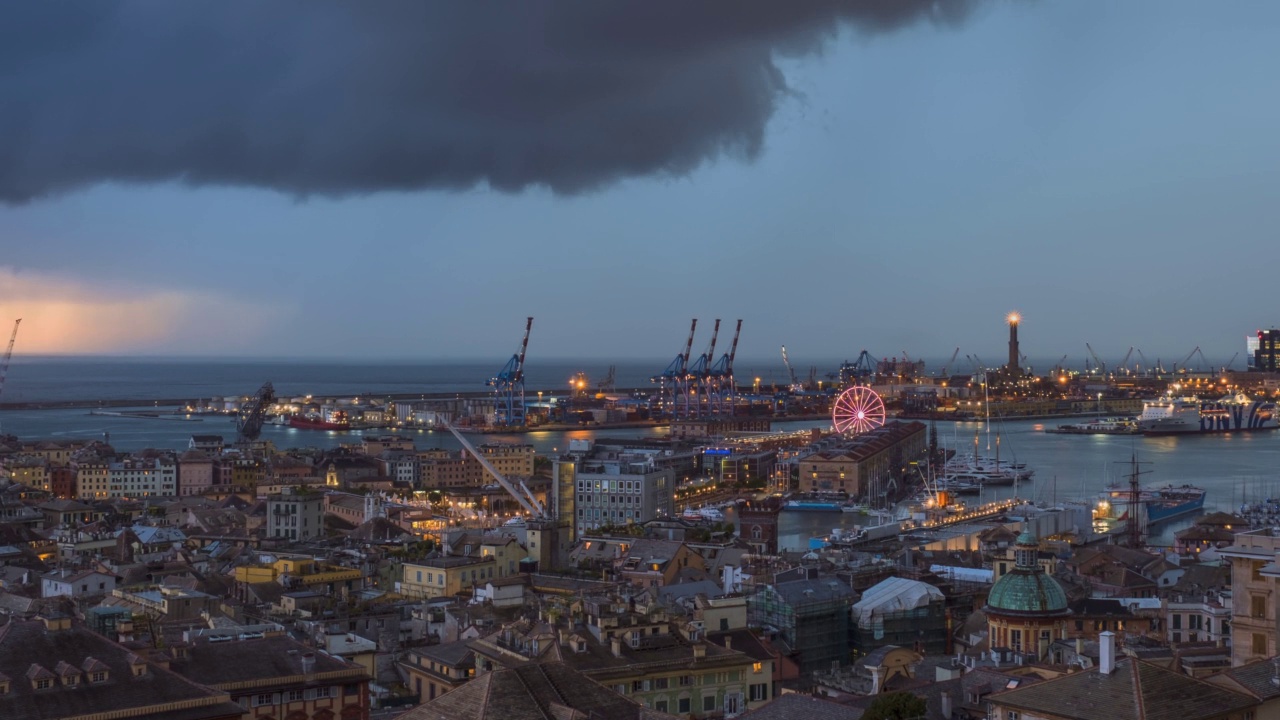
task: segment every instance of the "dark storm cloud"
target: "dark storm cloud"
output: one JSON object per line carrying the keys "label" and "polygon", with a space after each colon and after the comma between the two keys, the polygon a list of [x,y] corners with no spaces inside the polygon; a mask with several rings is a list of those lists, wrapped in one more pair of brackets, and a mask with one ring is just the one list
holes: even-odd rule
{"label": "dark storm cloud", "polygon": [[464,188],[483,183],[508,191],[540,184],[567,194],[630,176],[683,173],[724,153],[752,158],[760,151],[766,123],[789,88],[774,58],[814,52],[845,23],[867,33],[889,30],[923,19],[949,23],[963,18],[973,0],[867,0],[843,2],[740,0],[733,2],[411,2],[92,0],[8,3],[0,12],[0,200],[15,203],[102,181],[149,182],[166,180],[269,188],[292,194],[353,194],[389,189]]}

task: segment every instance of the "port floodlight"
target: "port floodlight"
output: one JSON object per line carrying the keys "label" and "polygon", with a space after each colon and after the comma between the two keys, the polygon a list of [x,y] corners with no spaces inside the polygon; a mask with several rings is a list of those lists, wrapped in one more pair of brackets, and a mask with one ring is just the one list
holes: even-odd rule
{"label": "port floodlight", "polygon": [[832,414],[833,423],[837,432],[852,435],[864,433],[884,425],[886,417],[885,407],[880,396],[868,386],[853,386],[844,391],[837,399],[833,407]]}
{"label": "port floodlight", "polygon": [[1006,319],[1008,324],[1013,325],[1018,325],[1021,319],[1020,312],[1014,311],[1008,314]]}

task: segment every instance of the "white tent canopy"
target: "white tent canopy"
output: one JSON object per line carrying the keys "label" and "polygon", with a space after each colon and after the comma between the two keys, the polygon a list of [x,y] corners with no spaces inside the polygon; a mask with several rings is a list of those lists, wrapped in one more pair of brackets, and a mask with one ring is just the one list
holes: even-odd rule
{"label": "white tent canopy", "polygon": [[862,599],[850,608],[854,619],[859,627],[868,627],[876,620],[880,620],[885,614],[907,611],[927,606],[931,601],[944,599],[943,593],[935,587],[929,584],[904,578],[893,577],[887,579],[868,589],[863,595]]}

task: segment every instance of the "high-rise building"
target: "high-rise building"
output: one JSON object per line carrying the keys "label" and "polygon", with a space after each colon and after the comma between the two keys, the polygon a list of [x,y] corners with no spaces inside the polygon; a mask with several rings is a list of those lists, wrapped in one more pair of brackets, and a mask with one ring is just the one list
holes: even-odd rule
{"label": "high-rise building", "polygon": [[[561,516],[559,520],[573,523],[577,537],[590,529],[606,525],[623,525],[629,523],[639,523],[674,514],[674,491],[676,474],[674,469],[659,467],[655,462],[656,453],[639,451],[617,452],[610,451],[585,456],[577,460],[572,476],[574,490],[573,507],[574,515],[571,519]],[[561,462],[561,479],[567,477]]]}
{"label": "high-rise building", "polygon": [[1247,339],[1247,347],[1249,351],[1249,370],[1275,372],[1280,370],[1280,329],[1273,328],[1268,330],[1258,330],[1255,337]]}

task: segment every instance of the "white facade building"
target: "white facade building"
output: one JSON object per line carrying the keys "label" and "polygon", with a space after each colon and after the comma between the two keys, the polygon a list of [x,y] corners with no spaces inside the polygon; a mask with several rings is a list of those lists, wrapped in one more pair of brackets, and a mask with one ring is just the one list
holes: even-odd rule
{"label": "white facade building", "polygon": [[578,535],[603,525],[624,525],[628,523],[642,523],[662,516],[671,517],[674,513],[675,470],[669,468],[660,470],[654,463],[654,455],[647,453],[608,453],[602,456],[579,459],[576,463],[575,484],[574,522]]}

